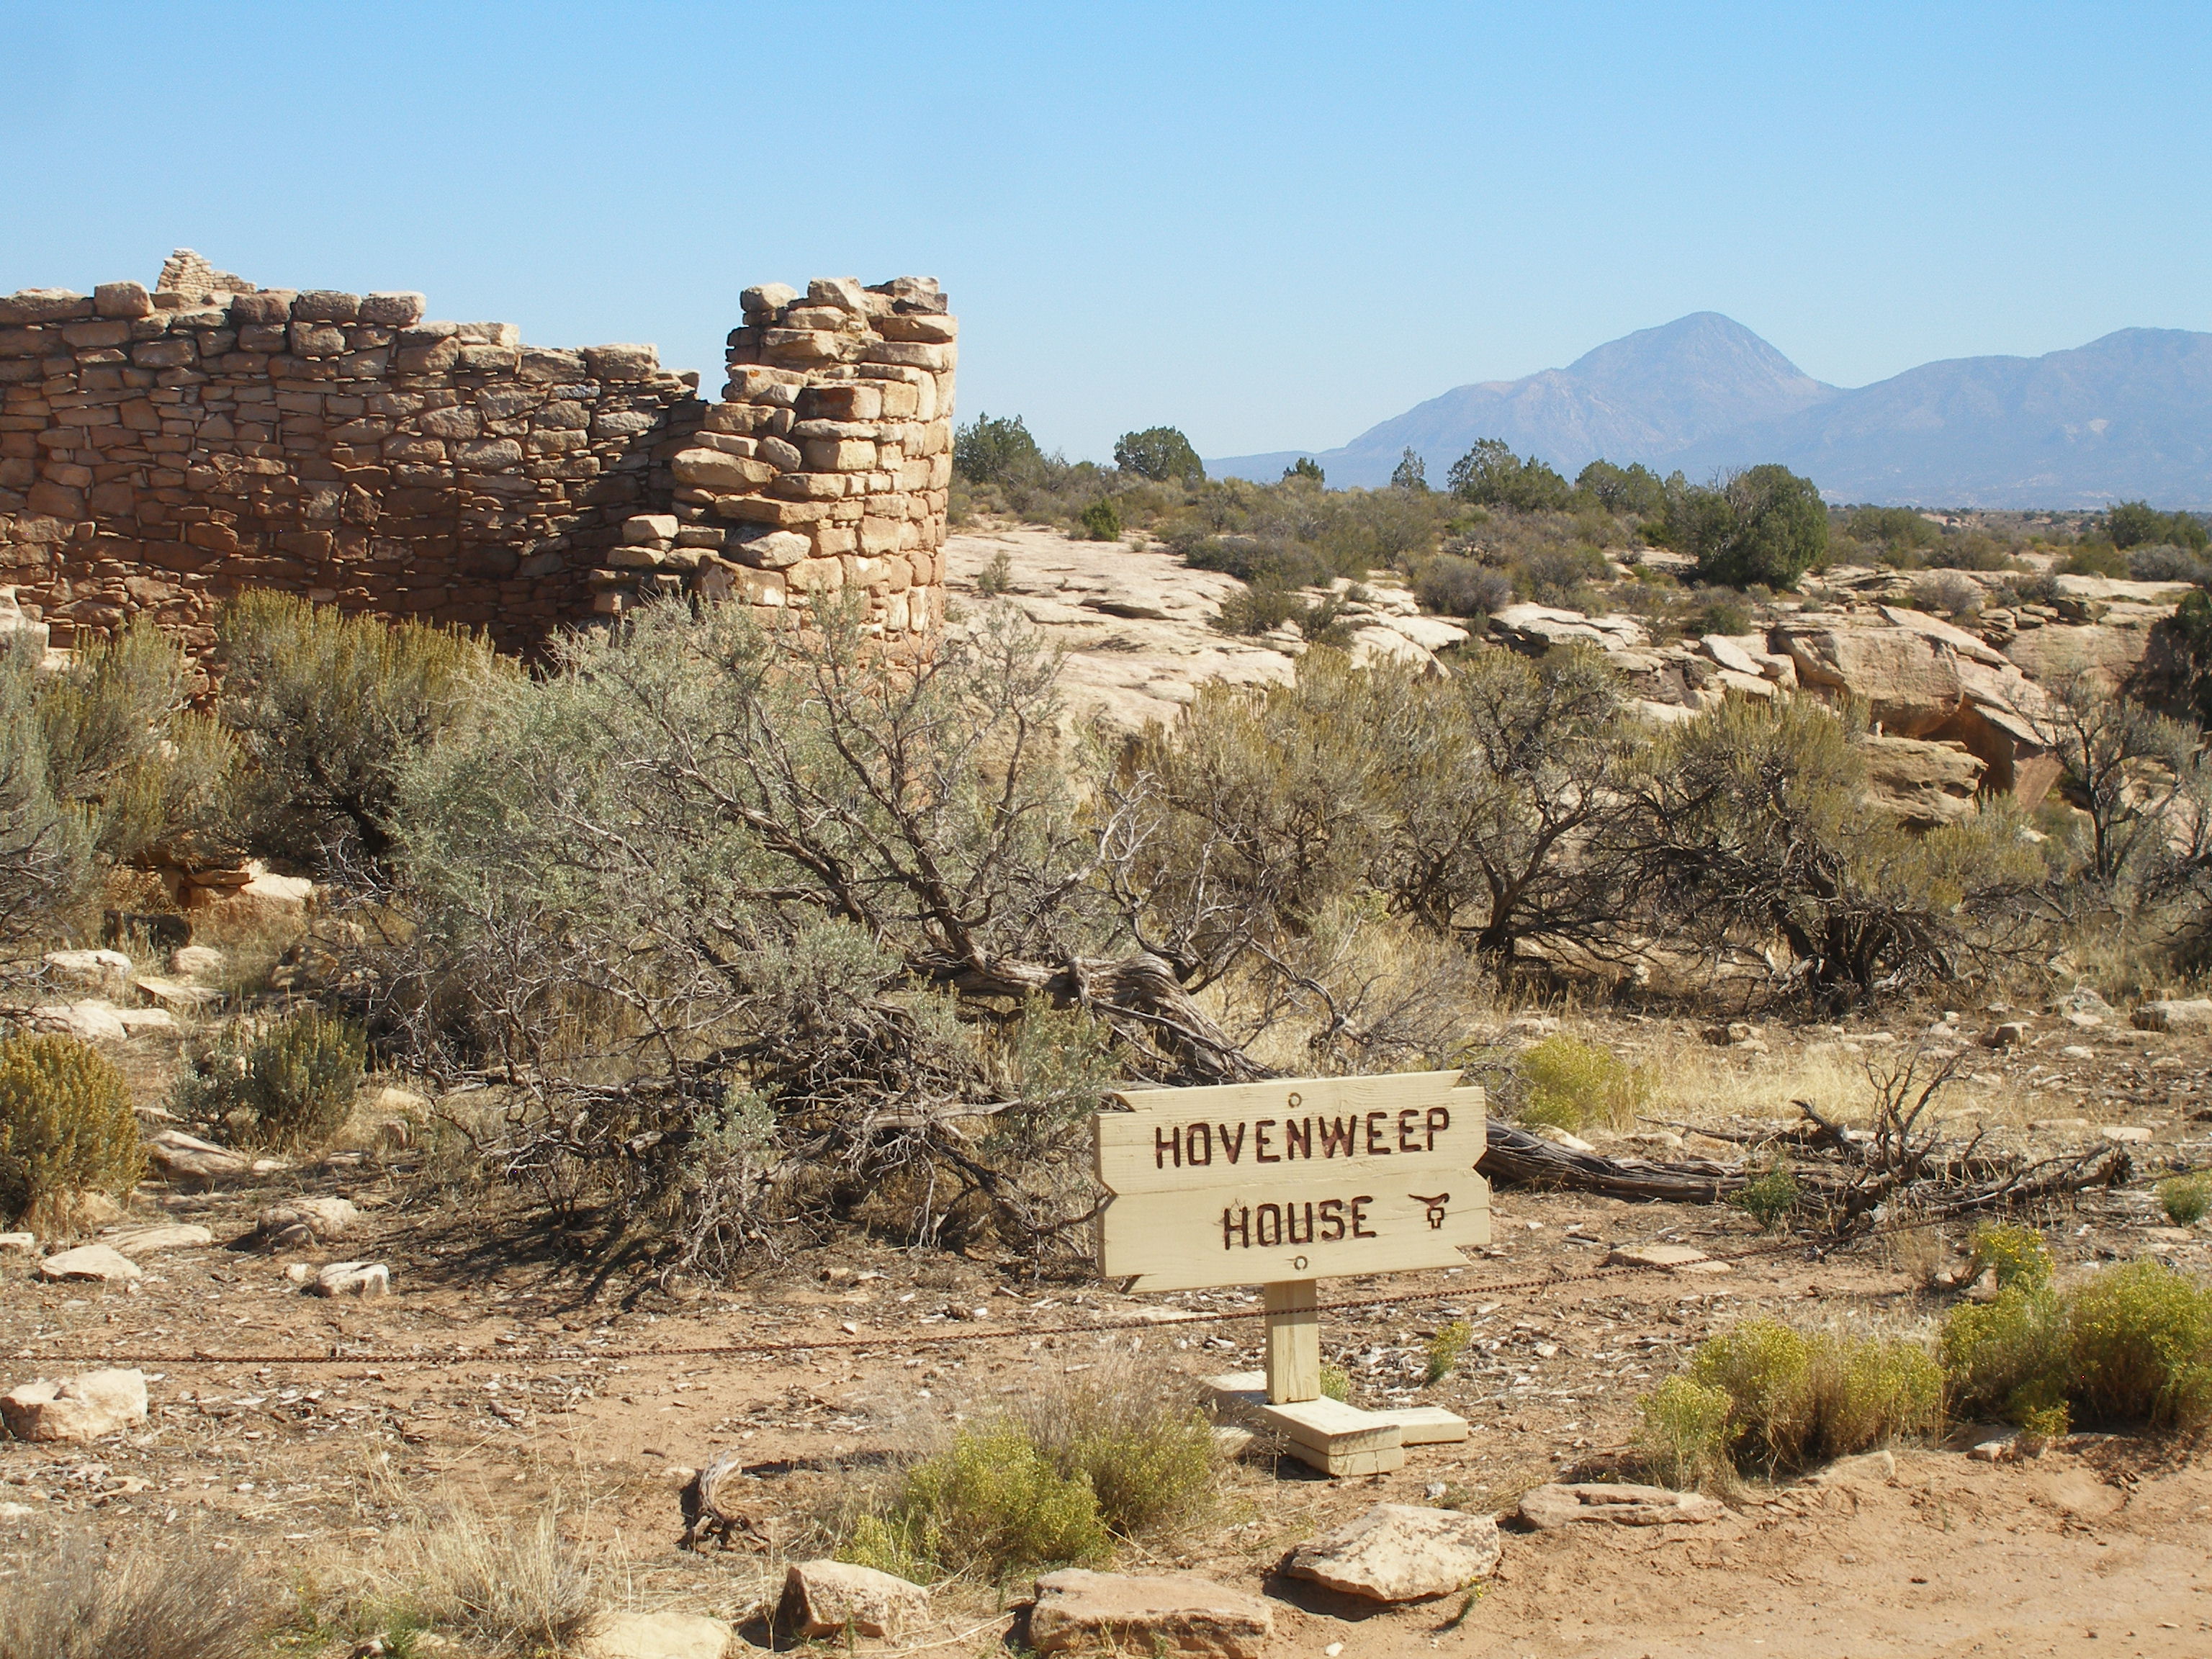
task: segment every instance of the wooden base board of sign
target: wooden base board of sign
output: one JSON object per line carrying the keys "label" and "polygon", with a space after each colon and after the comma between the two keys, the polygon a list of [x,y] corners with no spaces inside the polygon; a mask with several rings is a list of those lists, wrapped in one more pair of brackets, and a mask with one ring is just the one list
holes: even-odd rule
{"label": "wooden base board of sign", "polygon": [[1308,1279],[1266,1284],[1261,1287],[1266,1316],[1265,1383],[1267,1401],[1279,1406],[1322,1399],[1317,1280]]}
{"label": "wooden base board of sign", "polygon": [[1265,1373],[1241,1371],[1207,1379],[1218,1414],[1283,1435],[1293,1456],[1328,1474],[1340,1476],[1389,1472],[1403,1467],[1406,1446],[1458,1443],[1468,1437],[1466,1420],[1438,1407],[1413,1407],[1369,1413],[1327,1398],[1276,1406],[1268,1401]]}

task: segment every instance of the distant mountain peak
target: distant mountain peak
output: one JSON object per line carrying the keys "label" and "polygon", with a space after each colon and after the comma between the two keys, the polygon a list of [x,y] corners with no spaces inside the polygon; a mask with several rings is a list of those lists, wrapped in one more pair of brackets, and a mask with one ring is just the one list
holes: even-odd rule
{"label": "distant mountain peak", "polygon": [[1407,447],[1424,457],[1434,478],[1481,438],[1498,438],[1572,475],[1596,457],[1692,474],[1777,459],[1812,477],[1832,499],[1942,506],[2088,507],[2137,496],[2171,507],[2212,505],[2212,333],[2131,327],[2044,357],[1969,357],[1932,363],[1850,392],[1813,380],[1759,335],[1722,313],[1705,310],[1594,347],[1568,365],[1515,380],[1461,386],[1372,428],[1340,448],[1209,460],[1212,472],[1272,480],[1300,455],[1314,454],[1335,484],[1383,484]]}

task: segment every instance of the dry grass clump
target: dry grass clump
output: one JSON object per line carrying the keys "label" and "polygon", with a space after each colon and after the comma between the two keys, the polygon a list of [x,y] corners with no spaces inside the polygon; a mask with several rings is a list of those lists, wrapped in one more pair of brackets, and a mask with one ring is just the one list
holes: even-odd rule
{"label": "dry grass clump", "polygon": [[1931,1432],[1941,1422],[1944,1379],[1934,1358],[1920,1345],[1903,1339],[1802,1331],[1771,1320],[1749,1320],[1699,1346],[1685,1376],[1671,1380],[1645,1402],[1643,1449],[1656,1475],[1673,1481],[1726,1485],[1737,1469],[1756,1468],[1769,1474]]}
{"label": "dry grass clump", "polygon": [[963,1575],[996,1583],[1044,1567],[1103,1564],[1121,1540],[1157,1534],[1194,1518],[1212,1506],[1220,1464],[1209,1424],[1181,1377],[1111,1363],[1063,1381],[988,1419],[957,1428],[947,1443],[906,1465],[886,1487],[862,1498],[842,1523],[838,1557],[922,1582]]}
{"label": "dry grass clump", "polygon": [[36,1554],[0,1581],[0,1659],[245,1659],[259,1651],[268,1608],[262,1594],[235,1560],[174,1537],[109,1550],[84,1537],[49,1539]]}
{"label": "dry grass clump", "polygon": [[562,1651],[601,1602],[599,1575],[592,1561],[562,1534],[563,1508],[557,1498],[526,1517],[499,1516],[459,1505],[420,1513],[392,1535],[380,1555],[375,1575],[340,1597],[345,1628],[385,1640],[386,1652],[407,1653],[422,1632],[462,1638],[471,1653],[518,1656]]}

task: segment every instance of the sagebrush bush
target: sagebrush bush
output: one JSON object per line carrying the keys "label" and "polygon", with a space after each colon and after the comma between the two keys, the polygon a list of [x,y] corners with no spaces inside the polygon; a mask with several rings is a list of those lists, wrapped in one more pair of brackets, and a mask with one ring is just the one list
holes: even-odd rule
{"label": "sagebrush bush", "polygon": [[476,715],[494,684],[520,673],[479,635],[410,621],[392,625],[270,591],[250,590],[230,603],[217,623],[218,713],[250,763],[240,784],[240,811],[254,847],[272,856],[318,866],[361,858],[380,863],[392,849],[395,769]]}
{"label": "sagebrush bush", "polygon": [[239,1144],[291,1151],[325,1146],[345,1124],[365,1073],[366,1043],[362,1031],[352,1024],[308,1009],[287,1017],[264,1031],[241,1037],[234,1027],[207,1051],[193,1058],[179,1075],[171,1103],[179,1116],[220,1130]]}
{"label": "sagebrush bush", "polygon": [[911,1467],[895,1499],[881,1511],[857,1518],[840,1553],[843,1559],[921,1581],[965,1573],[996,1583],[1043,1567],[1102,1565],[1112,1553],[1112,1542],[1087,1477],[1056,1469],[1022,1426],[1006,1419],[957,1430],[949,1447]]}
{"label": "sagebrush bush", "polygon": [[564,1651],[599,1602],[599,1575],[592,1561],[563,1534],[564,1516],[558,1499],[519,1521],[461,1506],[417,1514],[386,1538],[379,1553],[377,1575],[357,1598],[354,1622],[372,1624],[385,1638],[386,1654],[398,1650],[392,1643],[426,1629],[470,1639],[470,1651],[521,1658]]}
{"label": "sagebrush bush", "polygon": [[841,1557],[921,1579],[963,1572],[994,1583],[1044,1566],[1101,1564],[1112,1555],[1117,1540],[1151,1537],[1203,1515],[1213,1501],[1220,1467],[1211,1426],[1182,1379],[1109,1360],[979,1423],[962,1426],[945,1446],[908,1467],[891,1492],[862,1509],[846,1526]]}
{"label": "sagebrush bush", "polygon": [[1947,1317],[1941,1346],[1955,1408],[1964,1413],[1993,1413],[2043,1436],[2089,1421],[2189,1429],[2212,1420],[2212,1288],[2156,1261],[2136,1261],[2100,1271],[2069,1287],[2020,1276],[1988,1304],[1962,1304]]}
{"label": "sagebrush bush", "polygon": [[1647,1104],[1656,1092],[1656,1079],[1649,1068],[1631,1066],[1606,1048],[1559,1033],[1523,1052],[1517,1063],[1524,1092],[1518,1115],[1523,1122],[1551,1126],[1573,1132],[1597,1125],[1616,1129],[1632,1128],[1639,1109]]}
{"label": "sagebrush bush", "polygon": [[1806,1334],[1771,1320],[1747,1320],[1699,1346],[1686,1372],[1690,1382],[1723,1392],[1729,1402],[1722,1437],[1735,1463],[1773,1471],[1797,1468],[1816,1459],[1845,1455],[1932,1431],[1942,1419],[1943,1376],[1934,1358],[1911,1340],[1835,1333]]}
{"label": "sagebrush bush", "polygon": [[2199,1174],[2172,1178],[2160,1183],[2156,1192],[2162,1209],[2171,1223],[2179,1226],[2192,1225],[2212,1209],[2212,1176]]}
{"label": "sagebrush bush", "polygon": [[120,1196],[137,1183],[145,1162],[127,1085],[119,1070],[88,1043],[67,1036],[23,1035],[0,1043],[0,1209],[11,1223],[27,1216],[59,1219],[73,1195],[93,1191]]}
{"label": "sagebrush bush", "polygon": [[1420,565],[1414,584],[1415,593],[1424,609],[1443,614],[1467,617],[1486,617],[1512,602],[1515,589],[1510,577],[1473,559],[1441,553]]}

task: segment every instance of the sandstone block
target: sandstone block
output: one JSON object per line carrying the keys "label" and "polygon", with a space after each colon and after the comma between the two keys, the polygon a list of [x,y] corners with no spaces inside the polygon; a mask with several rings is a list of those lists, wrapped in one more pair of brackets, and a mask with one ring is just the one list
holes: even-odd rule
{"label": "sandstone block", "polygon": [[1638,1526],[1717,1521],[1728,1514],[1725,1505],[1705,1495],[1647,1486],[1577,1483],[1540,1486],[1523,1496],[1518,1510],[1522,1521],[1539,1530],[1556,1530],[1581,1522]]}
{"label": "sandstone block", "polygon": [[[830,331],[772,328],[763,331],[762,349],[781,362],[805,364],[851,362],[866,349],[862,337]],[[873,349],[905,349],[878,346]]]}
{"label": "sandstone block", "polygon": [[788,500],[768,495],[720,495],[714,498],[714,511],[725,519],[772,525],[780,528],[794,528],[811,525],[826,518],[830,503]]}
{"label": "sandstone block", "polygon": [[1038,1577],[1030,1624],[1030,1645],[1040,1654],[1079,1649],[1201,1656],[1206,1659],[1258,1659],[1273,1633],[1273,1607],[1262,1598],[1191,1575],[1126,1576],[1070,1568]]}
{"label": "sandstone block", "polygon": [[289,329],[289,349],[297,356],[319,358],[339,356],[347,349],[348,343],[343,329],[330,325],[294,322]]}
{"label": "sandstone block", "polygon": [[681,523],[673,514],[648,514],[632,515],[623,522],[623,542],[633,545],[672,541],[678,533]]}
{"label": "sandstone block", "polygon": [[134,969],[130,958],[118,951],[103,949],[56,951],[46,954],[41,961],[48,976],[64,988],[111,997],[124,994],[129,988]]}
{"label": "sandstone block", "polygon": [[198,359],[197,343],[190,335],[185,337],[139,342],[131,349],[132,364],[143,368],[159,369],[188,367]]}
{"label": "sandstone block", "polygon": [[732,542],[726,546],[730,556],[747,565],[766,570],[787,570],[810,556],[816,549],[807,535],[790,531],[777,531]]}
{"label": "sandstone block", "polygon": [[378,291],[364,295],[359,302],[358,319],[362,323],[399,326],[410,326],[420,321],[426,312],[426,299],[422,294],[408,291]]}
{"label": "sandstone block", "polygon": [[809,306],[831,307],[855,315],[866,315],[872,307],[866,290],[854,277],[815,278],[809,283],[806,296]]}
{"label": "sandstone block", "polygon": [[2212,1000],[2191,999],[2148,1002],[2138,1006],[2130,1018],[2136,1029],[2154,1031],[2185,1032],[2212,1030]]}
{"label": "sandstone block", "polygon": [[146,1420],[149,1408],[144,1374],[137,1369],[106,1369],[84,1373],[58,1382],[42,1379],[20,1385],[0,1396],[0,1416],[16,1439],[34,1442],[79,1442],[94,1440]]}
{"label": "sandstone block", "polygon": [[951,345],[878,340],[867,348],[865,359],[871,362],[918,368],[940,373],[951,370],[957,363],[957,347]]}
{"label": "sandstone block", "polygon": [[799,409],[805,417],[842,421],[873,422],[884,413],[884,393],[878,385],[866,382],[842,382],[812,387],[801,394]]}
{"label": "sandstone block", "polygon": [[362,301],[358,295],[335,290],[306,290],[299,293],[291,304],[291,318],[296,321],[313,323],[335,323],[354,321],[358,317]]}
{"label": "sandstone block", "polygon": [[503,322],[474,322],[453,324],[453,336],[464,344],[475,343],[518,349],[521,344],[519,325]]}
{"label": "sandstone block", "polygon": [[349,1236],[359,1224],[359,1212],[349,1200],[337,1197],[299,1198],[262,1210],[250,1237],[262,1249],[295,1249],[337,1242]]}
{"label": "sandstone block", "polygon": [[96,314],[103,318],[134,319],[151,315],[153,309],[151,296],[144,286],[132,280],[97,285],[94,291],[94,307]]}
{"label": "sandstone block", "polygon": [[789,305],[799,297],[796,289],[784,283],[768,283],[750,287],[743,290],[739,297],[740,308],[748,318],[775,313]]}
{"label": "sandstone block", "polygon": [[87,318],[94,314],[94,301],[88,297],[64,289],[30,289],[0,297],[0,325],[39,323]]}
{"label": "sandstone block", "polygon": [[630,381],[650,380],[659,370],[656,346],[647,343],[615,343],[583,348],[582,356],[592,375],[605,380]]}
{"label": "sandstone block", "polygon": [[488,343],[462,343],[459,351],[458,368],[466,371],[493,375],[514,373],[520,367],[519,348]]}
{"label": "sandstone block", "polygon": [[46,1258],[40,1265],[40,1276],[49,1280],[83,1280],[97,1282],[127,1282],[141,1277],[137,1265],[108,1244],[94,1243],[57,1253]]}
{"label": "sandstone block", "polygon": [[885,340],[908,343],[948,344],[957,339],[958,322],[949,315],[908,313],[886,315],[872,319],[872,327]]}
{"label": "sandstone block", "polygon": [[246,1179],[254,1172],[252,1161],[239,1153],[176,1130],[165,1130],[148,1139],[148,1157],[153,1167],[167,1177],[202,1185]]}
{"label": "sandstone block", "polygon": [[173,1249],[210,1247],[213,1243],[213,1235],[208,1228],[195,1224],[122,1227],[103,1234],[102,1242],[116,1251],[134,1261],[143,1256]]}
{"label": "sandstone block", "polygon": [[896,1638],[927,1622],[931,1595],[922,1586],[872,1568],[825,1559],[792,1564],[787,1571],[776,1623],[789,1632],[807,1638],[855,1634],[873,1638]]}
{"label": "sandstone block", "polygon": [[805,560],[789,568],[784,574],[790,590],[794,592],[809,593],[836,591],[843,586],[846,579],[843,566],[837,558],[814,557]]}
{"label": "sandstone block", "polygon": [[732,1627],[720,1620],[703,1615],[672,1611],[647,1613],[602,1612],[589,1616],[570,1648],[576,1659],[722,1659],[732,1643]]}
{"label": "sandstone block", "polygon": [[824,473],[866,471],[876,465],[877,445],[865,439],[843,438],[840,439],[809,439],[802,448],[808,471]]}
{"label": "sandstone block", "polygon": [[352,1297],[366,1299],[380,1298],[390,1293],[389,1269],[383,1262],[355,1262],[332,1263],[319,1269],[307,1285],[308,1293],[323,1297]]}
{"label": "sandstone block", "polygon": [[274,290],[260,293],[239,295],[233,297],[229,309],[230,319],[237,325],[288,325],[292,317],[292,303],[298,297],[293,291]]}
{"label": "sandstone block", "polygon": [[1495,1522],[1491,1516],[1394,1504],[1378,1504],[1358,1518],[1297,1547],[1290,1559],[1288,1572],[1343,1592],[1383,1602],[1399,1602],[1447,1594],[1495,1571],[1503,1551]]}
{"label": "sandstone block", "polygon": [[774,468],[766,463],[708,448],[691,448],[679,453],[671,463],[672,473],[679,483],[712,491],[738,491],[760,487],[777,476]]}
{"label": "sandstone block", "polygon": [[456,465],[466,471],[486,472],[504,471],[521,465],[525,456],[520,443],[514,439],[499,438],[463,441],[454,446],[453,459]]}

